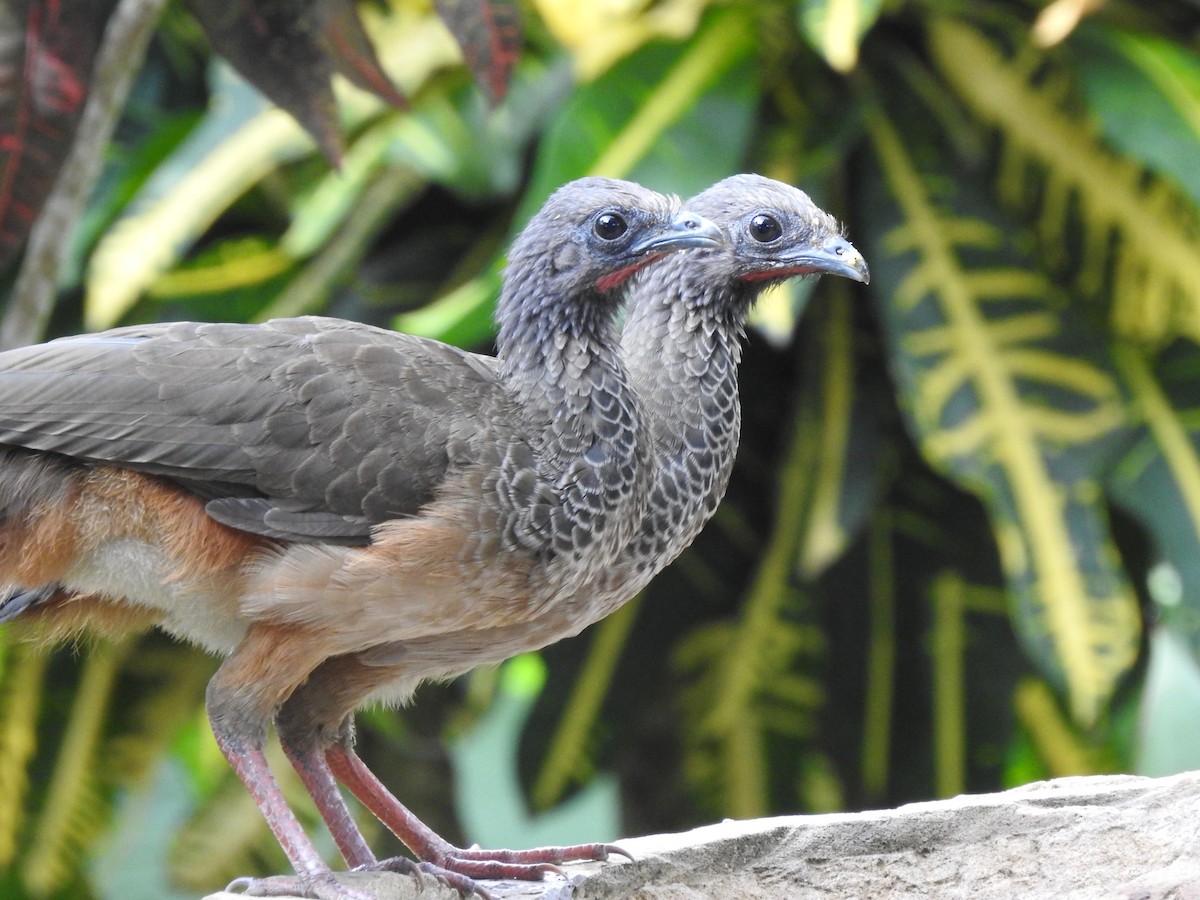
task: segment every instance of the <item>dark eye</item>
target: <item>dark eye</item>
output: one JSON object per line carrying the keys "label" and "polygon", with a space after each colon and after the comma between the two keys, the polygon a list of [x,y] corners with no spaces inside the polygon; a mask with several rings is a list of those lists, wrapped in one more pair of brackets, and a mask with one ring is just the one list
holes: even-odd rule
{"label": "dark eye", "polygon": [[750,234],[756,240],[763,243],[768,243],[780,237],[782,233],[782,228],[777,220],[769,215],[760,214],[753,217],[750,223]]}
{"label": "dark eye", "polygon": [[604,213],[597,218],[594,228],[595,234],[602,239],[608,241],[615,240],[626,233],[628,226],[624,218],[614,213]]}

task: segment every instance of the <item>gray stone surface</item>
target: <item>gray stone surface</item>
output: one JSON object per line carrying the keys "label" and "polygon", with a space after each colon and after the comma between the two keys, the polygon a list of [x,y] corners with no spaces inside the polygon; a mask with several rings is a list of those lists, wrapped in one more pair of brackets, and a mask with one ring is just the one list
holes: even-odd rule
{"label": "gray stone surface", "polygon": [[[1200,776],[1199,772],[1158,779],[1123,776],[1064,778],[999,793],[908,805],[885,811],[725,822],[683,833],[635,838],[618,842],[637,859],[568,867],[572,877],[535,884],[488,882],[486,886],[497,898],[684,900],[727,898],[1038,898],[1148,900],[1200,900]],[[368,881],[380,900],[449,900],[458,894],[428,882],[420,894],[410,879],[384,875],[347,876],[366,888]],[[207,900],[232,900],[237,895],[218,893]]]}

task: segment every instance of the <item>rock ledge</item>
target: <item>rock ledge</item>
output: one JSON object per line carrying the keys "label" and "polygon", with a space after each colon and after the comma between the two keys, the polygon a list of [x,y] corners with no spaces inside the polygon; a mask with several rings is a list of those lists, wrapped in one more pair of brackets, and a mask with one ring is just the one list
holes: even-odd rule
{"label": "rock ledge", "polygon": [[[1200,772],[1155,779],[1132,776],[1072,777],[1037,783],[1001,793],[914,804],[884,811],[724,822],[682,833],[633,838],[617,842],[637,860],[569,866],[570,877],[536,884],[486,882],[497,900],[514,898],[678,900],[859,897],[1027,898],[1154,900],[1200,900]],[[410,879],[384,874],[345,874],[346,882],[375,892],[379,900],[449,900],[458,894],[428,881],[422,893]],[[205,900],[233,900],[240,895],[221,892]]]}

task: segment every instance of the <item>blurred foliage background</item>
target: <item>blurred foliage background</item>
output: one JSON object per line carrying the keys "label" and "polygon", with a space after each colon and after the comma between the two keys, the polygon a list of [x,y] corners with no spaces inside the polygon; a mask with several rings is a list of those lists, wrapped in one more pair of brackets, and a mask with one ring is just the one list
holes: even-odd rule
{"label": "blurred foliage background", "polygon": [[[686,196],[735,171],[756,171],[800,185],[839,217],[872,266],[872,285],[794,283],[767,296],[757,309],[741,378],[746,428],[730,495],[698,542],[639,598],[579,638],[447,685],[423,687],[411,709],[362,715],[361,753],[416,813],[453,840],[524,846],[684,828],[722,818],[870,808],[1084,772],[1167,773],[1200,766],[1200,6],[1197,0],[536,0],[387,0],[290,4],[293,16],[331,15],[324,44],[284,46],[286,66],[262,65],[243,25],[210,2],[14,0],[0,14],[0,293],[7,298],[0,339],[7,346],[86,329],[163,319],[246,320],[311,313],[348,317],[485,349],[506,241],[557,184],[588,173],[625,177]],[[150,632],[48,651],[19,642],[16,624],[0,631],[0,888],[4,897],[174,897],[217,888],[236,875],[284,870],[285,860],[214,745],[203,714],[203,689],[216,661]],[[258,14],[286,17],[289,3],[259,0]],[[375,67],[369,46],[407,100],[406,109]],[[379,853],[397,849],[362,816]]]}

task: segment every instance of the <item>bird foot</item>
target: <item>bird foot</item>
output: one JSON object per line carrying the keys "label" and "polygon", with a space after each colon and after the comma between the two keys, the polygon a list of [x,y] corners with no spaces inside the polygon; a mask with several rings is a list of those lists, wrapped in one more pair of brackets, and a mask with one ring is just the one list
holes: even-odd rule
{"label": "bird foot", "polygon": [[332,872],[311,875],[256,877],[244,877],[236,879],[226,887],[226,891],[254,897],[304,897],[316,900],[375,900],[373,893],[356,889],[339,881]]}
{"label": "bird foot", "polygon": [[614,854],[633,860],[631,854],[619,847],[607,844],[588,844],[564,847],[546,847],[523,850],[487,850],[476,847],[465,849],[449,846],[434,853],[435,861],[414,862],[406,857],[392,857],[367,866],[356,867],[354,871],[391,871],[414,875],[414,869],[457,891],[465,898],[474,894],[486,900],[492,897],[475,879],[540,881],[548,873],[567,877],[560,864],[583,861],[605,861]]}
{"label": "bird foot", "polygon": [[422,876],[430,876],[434,880],[463,896],[478,896],[483,900],[494,900],[493,896],[467,876],[431,863],[415,863],[407,857],[392,857],[388,859],[380,859],[378,863],[369,863],[365,865],[357,865],[350,871],[361,872],[395,872],[399,875],[410,875],[420,882]]}
{"label": "bird foot", "polygon": [[[613,855],[621,856],[633,861],[633,856],[627,851],[613,844],[592,843],[568,846],[552,846],[520,850],[492,850],[482,849],[477,846],[466,849],[450,847],[446,853],[447,860],[438,860],[441,864],[456,871],[471,868],[476,877],[514,878],[524,880],[539,880],[539,872],[552,871],[563,875],[560,865],[571,862],[605,862]],[[510,865],[519,871],[498,874],[483,874],[482,870],[499,871]]]}
{"label": "bird foot", "polygon": [[426,862],[418,863],[406,857],[397,857],[381,860],[375,863],[355,867],[352,871],[359,872],[373,872],[384,871],[413,876],[420,884],[424,877],[428,876],[443,885],[458,892],[463,898],[477,896],[483,900],[495,900],[492,894],[480,886],[470,877],[435,864]]}

